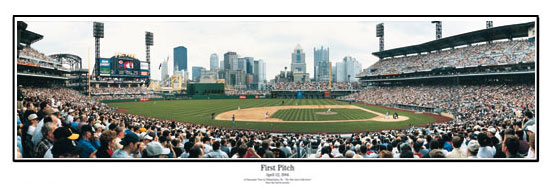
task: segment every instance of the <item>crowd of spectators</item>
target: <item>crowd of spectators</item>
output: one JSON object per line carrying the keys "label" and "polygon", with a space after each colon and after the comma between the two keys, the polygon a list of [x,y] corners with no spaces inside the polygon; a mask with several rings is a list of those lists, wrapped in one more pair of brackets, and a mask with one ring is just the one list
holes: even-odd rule
{"label": "crowd of spectators", "polygon": [[526,39],[524,40],[500,41],[499,42],[487,43],[464,47],[434,52],[429,54],[425,54],[409,56],[383,59],[377,62],[363,71],[361,75],[397,74],[401,73],[428,70],[444,67],[462,67],[482,65],[495,65],[524,63],[533,62],[535,57],[535,43]]}
{"label": "crowd of spectators", "polygon": [[[467,110],[464,119],[465,123],[453,122],[399,130],[385,130],[344,135],[334,134],[278,134],[261,131],[220,128],[207,125],[177,122],[136,115],[121,113],[103,103],[88,101],[86,97],[75,91],[69,89],[31,88],[19,88],[18,93],[19,104],[17,111],[17,156],[27,158],[154,158],[280,158],[295,157],[318,158],[509,158],[535,158],[535,125],[532,110],[526,110],[522,115],[502,116],[507,107],[492,108],[485,103],[471,107],[458,108]],[[514,91],[509,94],[498,87],[487,89],[487,93],[471,87],[464,87],[464,93],[474,95],[473,104],[480,99],[505,100],[502,104],[519,105],[515,100],[527,100],[526,93],[534,90],[530,87],[518,87],[500,86]],[[533,101],[521,104],[533,109]],[[466,117],[481,117],[469,122]]]}
{"label": "crowd of spectators", "polygon": [[270,91],[268,90],[225,90],[225,95],[266,95],[270,93]]}
{"label": "crowd of spectators", "polygon": [[153,91],[147,88],[143,87],[124,87],[120,88],[114,87],[103,87],[99,88],[91,88],[91,94],[95,100],[99,101],[104,100],[126,99],[147,98],[155,98],[160,96],[155,95]]}
{"label": "crowd of spectators", "polygon": [[20,57],[23,56],[32,58],[44,61],[55,62],[55,60],[48,56],[30,47],[24,47],[23,49],[18,51]]}
{"label": "crowd of spectators", "polygon": [[101,87],[97,88],[93,87],[91,89],[92,94],[100,95],[104,94],[115,95],[119,95],[119,94],[123,95],[127,94],[128,95],[136,95],[153,94],[153,91],[147,88],[143,87],[120,87],[122,88],[114,87]]}
{"label": "crowd of spectators", "polygon": [[[312,91],[326,91],[329,89],[328,84],[328,82],[278,82],[274,84],[270,86],[269,85],[270,90],[291,90]],[[362,89],[358,82],[333,82],[331,86],[333,91],[334,90],[357,90]]]}

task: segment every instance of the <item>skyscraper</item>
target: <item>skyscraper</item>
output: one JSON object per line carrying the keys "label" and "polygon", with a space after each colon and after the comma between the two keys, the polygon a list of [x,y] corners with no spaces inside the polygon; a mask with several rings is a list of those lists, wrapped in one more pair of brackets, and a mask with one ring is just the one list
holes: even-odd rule
{"label": "skyscraper", "polygon": [[262,60],[257,60],[259,61],[254,61],[254,68],[255,66],[255,62],[257,62],[257,67],[256,72],[258,79],[256,80],[257,82],[257,89],[260,90],[265,90],[266,88],[266,82],[265,84],[266,76],[266,63]]}
{"label": "skyscraper", "polygon": [[329,76],[328,78],[329,54],[329,48],[324,49],[321,45],[321,48],[319,49],[314,48],[314,75],[315,81],[328,81]]}
{"label": "skyscraper", "polygon": [[246,72],[246,58],[238,58],[237,61],[237,68],[235,70]]}
{"label": "skyscraper", "polygon": [[168,71],[168,61],[164,61],[163,63],[162,61],[161,72],[161,79],[162,81],[166,80],[169,76]]}
{"label": "skyscraper", "polygon": [[344,57],[342,62],[336,64],[336,78],[337,82],[353,82],[358,80],[355,76],[361,72],[362,71],[362,67],[360,63],[354,58],[350,56],[345,56],[347,57]]}
{"label": "skyscraper", "polygon": [[224,70],[233,70],[237,69],[233,67],[236,62],[237,65],[237,59],[238,57],[236,52],[228,52],[224,54]]}
{"label": "skyscraper", "polygon": [[192,80],[198,82],[200,80],[201,76],[201,72],[206,70],[205,69],[204,67],[193,66],[192,69]]}
{"label": "skyscraper", "polygon": [[214,53],[210,55],[210,70],[212,70],[212,71],[218,68],[219,64],[219,59],[217,54],[215,53]]}
{"label": "skyscraper", "polygon": [[180,71],[182,70],[187,71],[187,48],[184,47],[184,46],[174,47],[174,67],[173,71]]}
{"label": "skyscraper", "polygon": [[252,74],[256,71],[253,70],[254,61],[254,58],[252,57],[244,57],[245,61],[245,70],[247,74]]}
{"label": "skyscraper", "polygon": [[291,55],[291,70],[292,72],[305,73],[306,71],[305,57],[305,53],[303,51],[302,47],[298,44],[294,49],[294,51]]}
{"label": "skyscraper", "polygon": [[306,71],[305,54],[303,50],[299,44],[295,47],[293,54],[292,52],[291,57],[291,68],[290,70],[292,74],[293,79],[291,79],[295,82],[304,82],[309,81],[309,75]]}

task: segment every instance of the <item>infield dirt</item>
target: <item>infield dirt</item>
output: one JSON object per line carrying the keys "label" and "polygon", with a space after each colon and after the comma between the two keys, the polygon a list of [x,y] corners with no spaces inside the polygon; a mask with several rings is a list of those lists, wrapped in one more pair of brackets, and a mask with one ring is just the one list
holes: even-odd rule
{"label": "infield dirt", "polygon": [[[389,114],[388,119],[384,114],[353,105],[301,105],[297,106],[272,106],[251,108],[236,110],[229,111],[218,114],[215,118],[215,120],[224,120],[231,121],[234,114],[235,118],[235,121],[262,122],[290,122],[299,123],[303,122],[308,123],[314,123],[318,122],[322,123],[333,122],[342,122],[365,121],[390,122],[395,122],[408,120],[409,118],[405,116],[399,116],[399,118],[395,119],[392,118],[392,114]],[[274,118],[270,118],[270,116],[279,110],[284,109],[327,109],[338,108],[356,109],[365,111],[371,113],[378,115],[372,118],[367,119],[345,120],[314,121],[284,121],[281,119]],[[269,118],[265,118],[265,113],[268,113]]]}

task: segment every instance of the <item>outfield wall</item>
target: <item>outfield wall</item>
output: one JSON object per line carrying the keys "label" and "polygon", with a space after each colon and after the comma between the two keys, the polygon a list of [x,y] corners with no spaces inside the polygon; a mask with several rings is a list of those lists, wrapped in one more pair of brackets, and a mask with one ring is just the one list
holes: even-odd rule
{"label": "outfield wall", "polygon": [[270,95],[194,95],[190,96],[186,96],[182,98],[178,97],[169,99],[169,98],[144,98],[124,99],[106,100],[102,100],[99,102],[105,103],[109,103],[130,102],[142,102],[149,101],[170,100],[197,100],[218,99],[254,99],[271,98]]}
{"label": "outfield wall", "polygon": [[102,100],[99,102],[106,103],[110,103],[127,102],[138,102],[149,101],[153,101],[164,100],[164,98],[135,98],[133,99],[123,99],[107,100]]}

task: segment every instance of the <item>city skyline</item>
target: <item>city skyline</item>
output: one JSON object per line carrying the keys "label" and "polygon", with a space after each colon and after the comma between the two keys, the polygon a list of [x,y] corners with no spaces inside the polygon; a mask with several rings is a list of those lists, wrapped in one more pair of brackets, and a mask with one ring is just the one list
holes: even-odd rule
{"label": "city skyline", "polygon": [[[238,21],[152,22],[104,21],[105,27],[105,38],[101,39],[101,57],[111,57],[117,52],[136,54],[138,59],[145,61],[144,31],[154,32],[154,44],[151,48],[151,79],[159,79],[162,71],[157,68],[170,55],[168,72],[172,73],[174,64],[173,47],[184,46],[188,49],[188,57],[187,68],[194,66],[210,67],[209,55],[216,53],[220,58],[228,51],[236,51],[239,57],[253,57],[263,60],[266,64],[267,78],[272,78],[286,67],[290,68],[290,51],[299,43],[305,50],[306,72],[310,74],[310,78],[314,78],[314,54],[310,49],[322,46],[332,49],[329,58],[333,65],[347,56],[355,57],[364,69],[379,60],[370,54],[378,50],[378,40],[375,36],[375,26],[382,21],[278,21],[272,22]],[[23,20],[29,24],[28,29],[44,36],[44,38],[33,45],[34,48],[48,55],[56,53],[68,53],[80,56],[83,60],[83,68],[88,68],[87,59],[93,62],[94,41],[92,34],[92,21],[52,22]],[[435,39],[434,25],[427,21],[398,21],[388,22],[384,21],[385,29],[386,49],[390,49],[430,41]],[[443,37],[446,37],[485,28],[485,17],[480,21],[443,21]],[[494,27],[511,24],[521,23],[534,20],[530,18],[512,18],[513,21],[494,21]]]}

